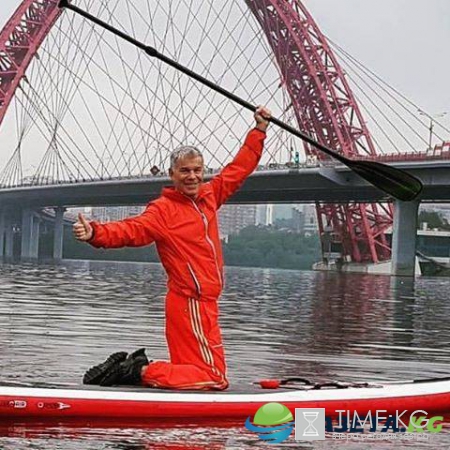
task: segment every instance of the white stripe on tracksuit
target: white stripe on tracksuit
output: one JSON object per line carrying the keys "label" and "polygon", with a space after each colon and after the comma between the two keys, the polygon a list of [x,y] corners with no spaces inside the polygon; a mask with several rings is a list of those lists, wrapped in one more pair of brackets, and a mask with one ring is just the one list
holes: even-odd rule
{"label": "white stripe on tracksuit", "polygon": [[198,342],[201,354],[205,363],[211,367],[213,373],[221,378],[221,382],[219,384],[224,382],[224,374],[216,367],[214,363],[214,359],[212,351],[206,336],[205,336],[201,320],[200,306],[200,302],[194,298],[189,298],[189,307],[191,324],[196,338]]}

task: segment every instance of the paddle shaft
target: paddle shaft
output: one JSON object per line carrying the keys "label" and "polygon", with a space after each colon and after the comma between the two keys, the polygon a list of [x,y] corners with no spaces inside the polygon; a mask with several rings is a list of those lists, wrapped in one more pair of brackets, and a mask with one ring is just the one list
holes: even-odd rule
{"label": "paddle shaft", "polygon": [[[141,42],[85,11],[71,4],[67,0],[60,2],[59,6],[68,8],[130,43],[144,51],[148,55],[156,58],[171,66],[177,70],[196,80],[252,112],[256,112],[256,106],[246,101],[229,91],[221,87],[163,54],[159,53],[156,49]],[[296,136],[346,165],[351,168],[352,161],[344,156],[336,152],[324,145],[316,141],[306,134],[276,118],[271,117],[269,121],[288,132]]]}

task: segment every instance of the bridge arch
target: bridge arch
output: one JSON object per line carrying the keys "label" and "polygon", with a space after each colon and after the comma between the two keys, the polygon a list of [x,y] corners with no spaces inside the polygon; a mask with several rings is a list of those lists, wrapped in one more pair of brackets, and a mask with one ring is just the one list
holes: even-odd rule
{"label": "bridge arch", "polygon": [[24,0],[20,5],[6,24],[0,34],[0,126],[4,118],[9,105],[17,89],[25,75],[26,70],[36,54],[41,44],[61,13],[57,0]]}
{"label": "bridge arch", "polygon": [[[288,94],[297,123],[302,130],[312,135],[319,141],[351,157],[365,156],[376,157],[376,152],[370,135],[354,97],[342,71],[325,38],[304,5],[298,0],[246,0],[246,4],[258,22],[265,35],[279,69],[281,83]],[[40,46],[60,15],[56,0],[24,0],[0,34],[0,124],[14,94],[25,74],[26,70]],[[368,261],[377,262],[389,258],[390,252],[384,233],[392,224],[392,212],[389,207],[382,208],[376,204],[349,204],[345,205],[317,204],[317,209],[321,234],[331,233],[342,246],[343,257],[356,261]],[[315,154],[315,150],[305,144],[305,152]]]}

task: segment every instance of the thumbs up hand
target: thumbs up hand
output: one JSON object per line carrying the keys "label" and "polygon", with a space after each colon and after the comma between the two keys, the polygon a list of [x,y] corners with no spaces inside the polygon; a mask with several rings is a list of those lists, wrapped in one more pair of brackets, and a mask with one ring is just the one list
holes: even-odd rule
{"label": "thumbs up hand", "polygon": [[78,216],[78,220],[73,226],[73,233],[76,239],[80,241],[87,241],[92,238],[93,234],[93,229],[92,227],[81,213],[79,213]]}

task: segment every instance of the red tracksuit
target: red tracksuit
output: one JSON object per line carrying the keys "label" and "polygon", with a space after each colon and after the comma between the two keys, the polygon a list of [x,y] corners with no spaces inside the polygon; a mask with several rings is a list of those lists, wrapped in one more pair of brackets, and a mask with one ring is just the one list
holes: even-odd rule
{"label": "red tracksuit", "polygon": [[225,389],[228,385],[225,360],[218,318],[218,300],[223,287],[223,259],[218,230],[217,210],[242,184],[255,169],[261,157],[265,133],[254,128],[248,134],[242,147],[232,162],[209,182],[203,184],[195,201],[171,187],[164,188],[160,197],[148,204],[146,209],[141,215],[120,221],[103,224],[91,222],[95,234],[89,243],[96,247],[113,248],[128,246],[143,246],[155,242],[162,263],[168,275],[168,293],[166,297],[166,336],[171,362],[158,361],[150,363],[143,377],[143,382],[149,386],[179,389]]}

